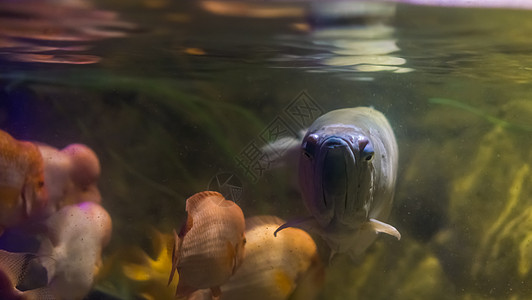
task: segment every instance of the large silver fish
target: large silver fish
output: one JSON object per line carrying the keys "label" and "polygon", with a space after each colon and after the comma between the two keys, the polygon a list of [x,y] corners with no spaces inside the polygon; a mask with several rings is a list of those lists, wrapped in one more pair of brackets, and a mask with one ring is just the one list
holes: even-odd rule
{"label": "large silver fish", "polygon": [[384,223],[388,218],[392,205],[394,193],[398,160],[398,149],[394,134],[387,120],[383,114],[371,108],[365,107],[356,107],[331,111],[315,120],[307,132],[301,144],[299,167],[299,181],[304,202],[312,216],[291,221],[278,228],[275,233],[287,227],[298,227],[316,232],[325,240],[331,249],[331,259],[337,253],[347,253],[354,258],[363,253],[375,239],[380,231],[400,238],[400,233],[392,226]]}

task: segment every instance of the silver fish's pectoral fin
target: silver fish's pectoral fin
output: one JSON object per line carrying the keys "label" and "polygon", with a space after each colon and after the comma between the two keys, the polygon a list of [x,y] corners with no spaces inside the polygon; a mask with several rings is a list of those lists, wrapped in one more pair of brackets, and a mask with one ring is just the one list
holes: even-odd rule
{"label": "silver fish's pectoral fin", "polygon": [[272,142],[262,147],[261,148],[261,152],[267,156],[269,161],[272,162],[274,167],[281,166],[285,164],[287,160],[291,158],[291,153],[298,152],[302,140],[306,133],[306,129],[299,132],[297,136],[291,136],[283,137]]}
{"label": "silver fish's pectoral fin", "polygon": [[278,232],[284,229],[291,227],[298,228],[304,230],[308,232],[312,232],[319,228],[319,225],[313,216],[308,216],[307,217],[303,217],[289,221],[286,223],[282,225],[275,230],[274,235],[276,237]]}
{"label": "silver fish's pectoral fin", "polygon": [[264,146],[263,146],[261,150],[272,153],[273,151],[278,152],[281,150],[285,150],[289,149],[293,147],[297,147],[299,146],[301,142],[301,138],[299,138],[290,136],[288,137],[283,137],[272,142]]}
{"label": "silver fish's pectoral fin", "polygon": [[371,228],[377,233],[385,233],[395,237],[399,240],[401,239],[401,235],[399,231],[394,227],[390,225],[375,219],[370,219],[368,223]]}
{"label": "silver fish's pectoral fin", "polygon": [[332,249],[331,250],[331,251],[329,255],[329,259],[328,264],[331,265],[332,265],[333,261],[334,258],[337,257],[338,253],[336,250]]}

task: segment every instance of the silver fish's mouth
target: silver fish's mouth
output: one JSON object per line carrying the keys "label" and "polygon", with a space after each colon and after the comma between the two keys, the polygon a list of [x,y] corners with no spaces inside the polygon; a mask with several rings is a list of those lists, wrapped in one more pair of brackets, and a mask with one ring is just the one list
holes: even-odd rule
{"label": "silver fish's mouth", "polygon": [[331,149],[343,147],[349,147],[349,146],[346,142],[346,141],[341,138],[337,137],[329,137],[323,142],[322,147],[325,147]]}
{"label": "silver fish's mouth", "polygon": [[340,206],[345,208],[347,202],[347,198],[349,178],[349,165],[354,165],[355,159],[350,146],[344,139],[337,137],[328,137],[322,144],[319,151],[320,155],[317,171],[321,174],[322,195],[325,207],[331,208],[335,206]]}
{"label": "silver fish's mouth", "polygon": [[310,212],[317,220],[321,226],[330,226],[331,221],[357,226],[359,219],[363,219],[367,214],[364,208],[367,201],[364,189],[370,189],[371,181],[367,175],[369,163],[372,159],[374,153],[372,144],[366,136],[359,134],[345,132],[339,135],[335,134],[331,135],[316,133],[312,133],[307,136],[302,144],[302,155],[300,161],[300,184],[304,200]]}

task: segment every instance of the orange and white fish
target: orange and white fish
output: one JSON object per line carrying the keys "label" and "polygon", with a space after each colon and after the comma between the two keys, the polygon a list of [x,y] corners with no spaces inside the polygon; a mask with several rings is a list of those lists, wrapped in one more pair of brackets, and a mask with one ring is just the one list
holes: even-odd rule
{"label": "orange and white fish", "polygon": [[25,220],[38,213],[47,204],[47,193],[44,183],[44,170],[42,157],[38,149],[33,143],[24,141],[19,141],[0,129],[0,235],[5,228],[19,225]]}
{"label": "orange and white fish", "polygon": [[245,242],[245,222],[243,212],[237,204],[224,198],[220,193],[208,191],[197,193],[186,200],[187,219],[178,236],[174,231],[175,241],[172,271],[170,275],[170,282],[176,269],[180,277],[176,292],[176,296],[180,297],[189,295],[196,290],[210,288],[215,299],[220,296],[220,286],[226,282],[235,272],[243,261]]}
{"label": "orange and white fish", "polygon": [[308,300],[315,298],[323,284],[324,274],[323,266],[318,255],[317,247],[311,236],[303,230],[296,228],[288,228],[278,233],[277,237],[273,236],[274,231],[286,221],[273,216],[255,216],[246,219],[246,257],[242,265],[226,284],[222,286],[222,299],[228,299],[237,300],[241,299],[268,300],[275,300],[296,299],[293,295],[296,290],[306,290],[305,296],[296,298]]}
{"label": "orange and white fish", "polygon": [[[324,267],[318,256],[317,246],[309,234],[299,228],[288,228],[282,231],[275,237],[272,233],[286,221],[273,216],[255,216],[246,219],[246,257],[240,268],[236,272],[221,288],[222,293],[221,300],[245,300],[249,299],[258,300],[308,300],[315,299],[323,285],[324,277]],[[206,300],[212,298],[210,290],[201,290],[194,293],[188,300]]]}
{"label": "orange and white fish", "polygon": [[[323,285],[324,277],[324,267],[318,256],[317,246],[309,234],[299,228],[288,228],[282,231],[275,237],[272,233],[286,221],[273,216],[255,216],[246,219],[246,257],[240,268],[236,272],[221,288],[222,293],[221,300],[242,300],[246,299],[261,300],[306,300],[315,299]],[[200,290],[187,299],[203,300],[212,298],[209,290]]]}
{"label": "orange and white fish", "polygon": [[58,210],[63,206],[85,202],[90,202],[101,203],[101,196],[97,184],[100,174],[101,169],[97,155],[87,146],[80,144],[71,144],[61,150],[42,144],[38,144],[38,148],[42,156],[44,164],[44,178],[48,193],[49,199],[47,207],[47,213],[50,214]]}
{"label": "orange and white fish", "polygon": [[48,276],[48,288],[60,299],[82,299],[92,288],[95,276],[101,266],[101,256],[102,248],[110,241],[112,226],[112,221],[106,210],[98,204],[90,202],[84,202],[79,204],[66,206],[52,215],[46,221],[48,239],[44,239],[38,253],[41,264],[46,268]]}

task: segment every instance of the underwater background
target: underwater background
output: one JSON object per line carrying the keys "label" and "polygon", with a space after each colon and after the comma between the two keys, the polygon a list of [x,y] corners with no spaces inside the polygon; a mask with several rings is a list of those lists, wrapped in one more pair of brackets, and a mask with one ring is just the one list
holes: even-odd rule
{"label": "underwater background", "polygon": [[[305,211],[297,185],[297,163],[278,166],[263,157],[261,148],[282,136],[295,136],[321,114],[341,107],[372,106],[386,115],[397,137],[400,159],[394,204],[389,222],[403,234],[400,241],[382,234],[358,262],[343,256],[325,268],[324,282],[317,299],[530,299],[532,295],[532,150],[532,11],[514,8],[478,8],[423,6],[402,3],[336,2],[319,3],[299,2],[172,1],[160,0],[123,1],[22,1],[25,5],[6,0],[0,7],[0,128],[21,140],[39,141],[61,149],[70,143],[83,143],[94,150],[101,162],[100,190],[103,205],[113,220],[113,237],[103,253],[103,268],[88,299],[148,299],[135,290],[144,279],[120,272],[120,253],[141,249],[156,263],[160,233],[170,234],[186,220],[185,199],[199,191],[218,190],[241,207],[245,216],[272,215],[289,220]],[[317,238],[318,251],[325,262],[324,243]],[[160,286],[166,286],[167,274],[163,272]],[[148,294],[158,288],[147,286]]]}

